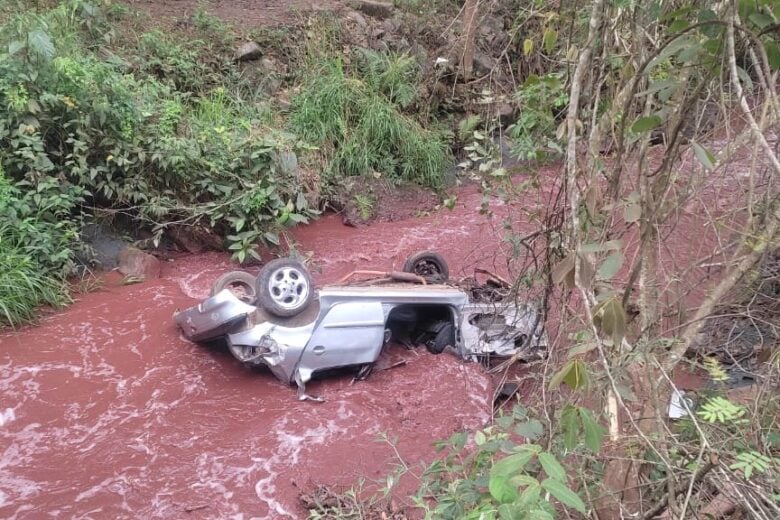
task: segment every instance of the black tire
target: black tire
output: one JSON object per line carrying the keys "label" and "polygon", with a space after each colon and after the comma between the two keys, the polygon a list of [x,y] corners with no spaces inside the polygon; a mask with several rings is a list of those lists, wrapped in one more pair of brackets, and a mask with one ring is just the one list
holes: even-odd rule
{"label": "black tire", "polygon": [[225,289],[229,289],[239,300],[250,305],[254,305],[257,301],[256,282],[256,277],[244,271],[232,271],[222,275],[216,280],[212,286],[211,295],[213,296]]}
{"label": "black tire", "polygon": [[403,272],[412,273],[422,277],[429,283],[445,283],[449,278],[449,270],[448,265],[442,256],[437,253],[425,251],[409,256],[403,266]]}
{"label": "black tire", "polygon": [[257,297],[260,307],[279,317],[292,317],[302,312],[311,302],[314,296],[314,289],[309,272],[303,264],[297,260],[286,258],[282,258],[271,261],[264,266],[257,277],[256,286]]}
{"label": "black tire", "polygon": [[432,340],[426,343],[426,347],[429,352],[433,354],[441,354],[447,346],[455,346],[455,330],[454,325],[450,322],[442,324]]}

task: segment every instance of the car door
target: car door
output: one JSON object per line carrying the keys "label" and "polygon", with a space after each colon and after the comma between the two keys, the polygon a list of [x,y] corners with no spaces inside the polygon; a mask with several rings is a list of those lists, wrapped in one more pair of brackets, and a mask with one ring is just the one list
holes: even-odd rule
{"label": "car door", "polygon": [[310,374],[319,370],[374,362],[380,354],[384,340],[385,316],[381,302],[356,301],[335,304],[327,312],[317,326],[299,362],[298,369],[302,374]]}

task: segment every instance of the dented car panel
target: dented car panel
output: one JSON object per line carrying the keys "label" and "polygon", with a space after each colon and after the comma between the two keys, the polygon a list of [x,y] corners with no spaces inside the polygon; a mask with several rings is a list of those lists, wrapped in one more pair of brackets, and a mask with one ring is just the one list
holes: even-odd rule
{"label": "dented car panel", "polygon": [[256,321],[258,314],[256,307],[242,303],[227,288],[199,305],[175,314],[174,318],[186,337],[193,341],[203,341],[225,336],[231,353],[247,365],[266,365],[277,378],[289,384],[297,383],[301,397],[305,383],[318,371],[353,365],[369,365],[377,360],[384,345],[399,328],[426,330],[432,328],[427,312],[440,323],[444,317],[455,326],[455,344],[450,346],[465,360],[491,355],[504,357],[516,354],[521,347],[536,351],[546,348],[546,338],[533,307],[508,304],[490,304],[472,303],[466,293],[456,286],[396,284],[371,286],[331,286],[322,288],[319,293],[319,311],[308,323],[292,325],[268,320]]}
{"label": "dented car panel", "polygon": [[531,306],[502,303],[489,304],[481,303],[468,305],[463,308],[463,319],[461,325],[461,332],[466,350],[462,355],[490,355],[500,357],[509,357],[516,354],[519,349],[525,349],[526,359],[545,356],[547,346],[547,338],[543,328],[539,322],[539,312]]}

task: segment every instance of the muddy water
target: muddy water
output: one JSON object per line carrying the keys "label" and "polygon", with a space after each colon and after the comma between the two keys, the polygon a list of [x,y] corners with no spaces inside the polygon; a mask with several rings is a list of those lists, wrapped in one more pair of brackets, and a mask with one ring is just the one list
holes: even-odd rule
{"label": "muddy water", "polygon": [[[104,289],[82,297],[69,309],[46,317],[38,326],[0,334],[0,518],[301,518],[297,494],[317,483],[352,485],[360,476],[383,480],[396,461],[392,445],[378,440],[383,432],[396,439],[398,451],[408,464],[431,459],[433,442],[461,429],[478,427],[490,417],[490,381],[477,365],[463,363],[450,356],[391,347],[381,362],[386,366],[403,359],[407,364],[373,373],[369,380],[352,384],[348,374],[313,382],[309,390],[328,399],[322,404],[295,401],[293,389],[277,381],[266,371],[245,369],[224,350],[191,344],[181,338],[170,317],[175,309],[189,306],[208,294],[211,281],[231,266],[224,254],[204,254],[166,263],[161,279],[126,287],[110,276]],[[344,227],[337,216],[326,217],[296,233],[300,248],[315,255],[315,277],[319,283],[332,281],[355,268],[399,268],[409,252],[434,248],[447,254],[454,272],[466,274],[472,266],[491,267],[500,239],[500,224],[477,214],[482,196],[473,188],[462,191],[458,208],[407,221],[355,229]]]}

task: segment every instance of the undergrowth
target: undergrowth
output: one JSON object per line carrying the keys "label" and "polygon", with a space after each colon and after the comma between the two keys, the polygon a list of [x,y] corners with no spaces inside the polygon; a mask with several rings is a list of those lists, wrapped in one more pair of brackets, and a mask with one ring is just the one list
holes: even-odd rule
{"label": "undergrowth", "polygon": [[442,187],[444,173],[448,160],[448,147],[443,133],[424,128],[420,122],[403,110],[413,104],[417,97],[418,65],[414,59],[403,55],[381,54],[363,49],[353,55],[349,67],[342,59],[331,57],[310,74],[299,95],[294,99],[290,121],[292,129],[308,141],[320,147],[329,161],[325,180],[331,182],[338,177],[363,175],[384,176],[391,180],[404,180],[435,188]]}
{"label": "undergrowth", "polygon": [[[236,64],[225,53],[225,28],[200,14],[195,28],[202,33],[185,39],[155,30],[148,31],[119,4],[70,0],[49,8],[16,9],[3,4],[4,21],[0,29],[0,167],[4,170],[5,196],[3,211],[10,228],[22,230],[14,235],[14,265],[32,266],[51,282],[42,284],[47,293],[71,273],[80,244],[80,226],[97,216],[122,219],[123,225],[149,230],[158,242],[171,223],[199,223],[228,238],[239,261],[254,255],[258,242],[278,243],[277,233],[287,225],[304,221],[314,213],[301,193],[294,172],[278,167],[279,156],[297,148],[295,137],[268,127],[272,119],[267,105],[245,81]],[[3,303],[17,301],[33,307],[40,299],[15,298],[4,294]],[[18,311],[11,322],[31,315],[26,311]]]}

